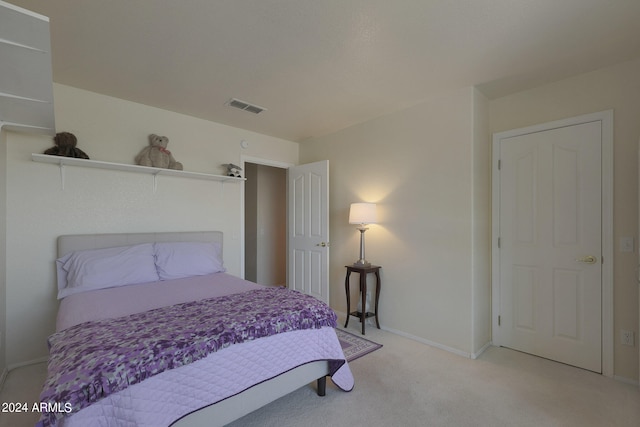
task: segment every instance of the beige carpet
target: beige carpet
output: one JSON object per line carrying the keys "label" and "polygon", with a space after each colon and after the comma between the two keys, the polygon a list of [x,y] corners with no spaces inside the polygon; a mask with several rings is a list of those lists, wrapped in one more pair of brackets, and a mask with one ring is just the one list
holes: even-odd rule
{"label": "beige carpet", "polygon": [[[551,426],[621,426],[638,427],[640,423],[640,393],[636,387],[593,373],[506,349],[491,347],[477,360],[470,360],[367,325],[366,338],[384,345],[380,349],[349,363],[356,382],[354,390],[348,394],[339,390],[328,380],[326,397],[317,397],[314,384],[304,387],[232,423],[232,427],[259,426],[288,427],[311,426],[451,426],[455,427],[476,426],[540,427]],[[0,395],[0,402],[33,401],[37,398],[44,376],[44,364],[15,369],[10,374]],[[0,426],[12,427],[33,426],[35,417],[26,415],[10,416],[0,413]],[[351,332],[359,335],[359,324],[355,321]]]}
{"label": "beige carpet", "polygon": [[[597,374],[503,348],[490,347],[478,360],[464,358],[367,325],[366,338],[382,344],[382,348],[350,363],[355,379],[355,389],[348,394],[339,390],[328,381],[326,397],[317,397],[313,387],[302,388],[234,422],[230,426],[239,427],[359,426],[378,427],[398,426],[495,427],[525,427],[567,426],[586,427],[621,426],[640,427],[640,392],[638,388]],[[355,322],[348,329],[354,333],[359,333],[359,323]]]}

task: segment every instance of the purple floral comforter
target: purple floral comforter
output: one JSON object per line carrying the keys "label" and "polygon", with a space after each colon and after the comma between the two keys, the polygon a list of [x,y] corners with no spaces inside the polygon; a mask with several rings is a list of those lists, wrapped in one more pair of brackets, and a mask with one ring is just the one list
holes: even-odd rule
{"label": "purple floral comforter", "polygon": [[[326,326],[336,327],[337,316],[329,306],[308,295],[278,287],[253,290],[231,295],[169,306],[114,319],[91,321],[58,332],[49,337],[50,353],[47,378],[39,401],[71,407],[71,414],[103,398],[159,373],[191,363],[230,345],[293,330],[320,328]],[[41,420],[42,426],[55,426],[60,418],[68,414],[57,412],[45,413]]]}

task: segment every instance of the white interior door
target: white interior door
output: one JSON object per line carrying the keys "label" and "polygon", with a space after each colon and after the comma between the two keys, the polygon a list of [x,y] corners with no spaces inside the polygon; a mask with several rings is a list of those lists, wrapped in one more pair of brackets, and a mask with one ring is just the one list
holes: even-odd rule
{"label": "white interior door", "polygon": [[288,168],[287,174],[288,212],[287,238],[288,242],[287,251],[287,283],[289,287],[311,295],[329,304],[329,200],[328,196],[329,164],[327,160]]}
{"label": "white interior door", "polygon": [[594,371],[602,372],[602,127],[600,121],[583,123],[503,138],[494,143],[494,149],[499,150],[499,216],[498,327],[494,329],[494,343]]}

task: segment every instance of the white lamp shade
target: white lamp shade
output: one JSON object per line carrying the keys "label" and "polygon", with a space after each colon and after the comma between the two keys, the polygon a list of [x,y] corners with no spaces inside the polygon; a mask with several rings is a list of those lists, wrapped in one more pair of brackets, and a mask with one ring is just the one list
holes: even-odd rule
{"label": "white lamp shade", "polygon": [[372,224],[377,222],[376,203],[353,203],[350,205],[349,222],[351,224]]}

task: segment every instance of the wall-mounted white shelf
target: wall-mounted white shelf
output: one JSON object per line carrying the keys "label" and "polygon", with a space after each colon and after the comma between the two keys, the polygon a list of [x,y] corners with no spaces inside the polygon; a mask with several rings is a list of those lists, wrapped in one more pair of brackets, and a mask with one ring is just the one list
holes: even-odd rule
{"label": "wall-mounted white shelf", "polygon": [[221,182],[241,182],[246,180],[246,178],[241,178],[219,175],[160,168],[141,166],[83,159],[59,156],[32,153],[32,160],[36,162],[55,164],[59,166],[61,171],[61,177],[63,189],[64,189],[64,166],[71,166],[104,169],[147,174],[154,176],[154,192],[157,187],[156,177],[160,175],[180,177]]}

